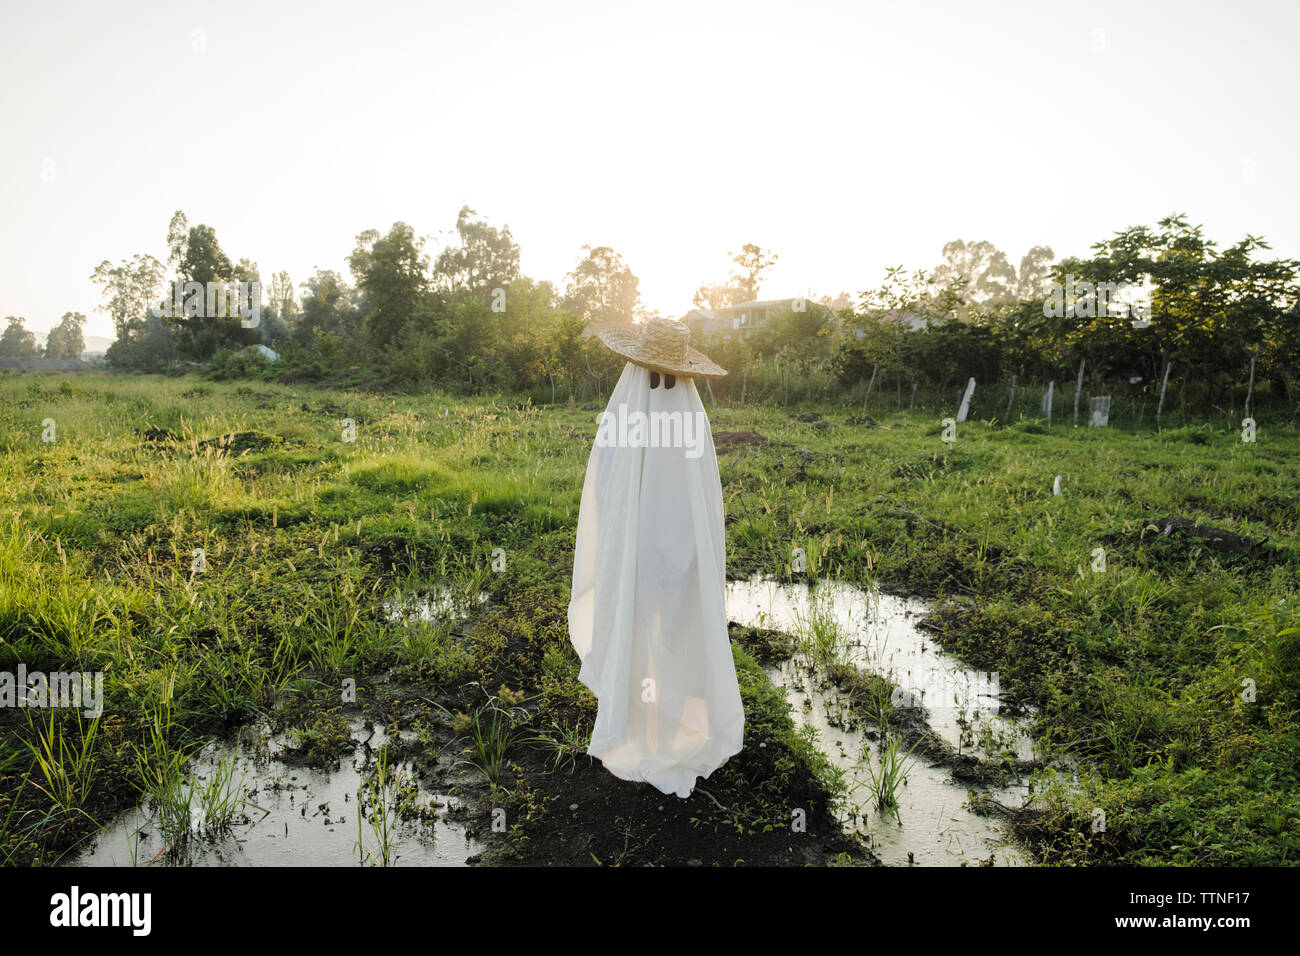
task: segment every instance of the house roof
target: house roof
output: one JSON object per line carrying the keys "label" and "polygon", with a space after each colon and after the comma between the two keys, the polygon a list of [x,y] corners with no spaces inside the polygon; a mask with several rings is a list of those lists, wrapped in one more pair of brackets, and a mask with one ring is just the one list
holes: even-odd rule
{"label": "house roof", "polygon": [[802,297],[791,297],[787,298],[766,300],[753,300],[745,302],[737,303],[727,307],[730,310],[738,309],[761,308],[780,306],[786,305]]}

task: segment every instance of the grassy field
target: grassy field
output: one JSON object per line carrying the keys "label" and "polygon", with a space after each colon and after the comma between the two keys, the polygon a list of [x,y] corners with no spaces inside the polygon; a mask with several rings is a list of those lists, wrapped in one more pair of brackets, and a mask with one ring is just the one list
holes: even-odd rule
{"label": "grassy field", "polygon": [[[99,720],[64,711],[0,708],[0,862],[56,863],[143,794],[164,807],[179,792],[185,757],[199,743],[263,716],[296,732],[302,761],[332,761],[347,744],[346,717],[357,714],[414,731],[395,751],[432,775],[442,752],[466,753],[457,783],[480,811],[488,862],[732,863],[872,862],[830,819],[844,787],[758,666],[751,637],[733,635],[747,717],[746,748],[685,802],[615,779],[583,754],[597,703],[579,681],[565,620],[578,501],[598,409],[432,394],[401,398],[177,377],[0,377],[0,669],[104,671],[106,704]],[[1299,432],[1264,420],[1254,445],[1215,425],[1158,432],[970,421],[945,444],[938,410],[861,415],[860,408],[710,407],[727,509],[729,577],[834,578],[935,598],[930,625],[942,645],[978,668],[998,671],[1009,698],[1038,707],[1040,742],[1081,762],[1079,790],[1051,792],[1015,817],[1016,829],[1043,864],[1290,864],[1300,859],[1300,622],[1296,614]],[[441,593],[470,613],[426,622],[390,621],[383,602]],[[808,809],[810,839],[790,848],[790,807]],[[1233,531],[1234,539],[1155,523],[1170,516]],[[489,829],[492,807],[507,809],[506,832]],[[807,569],[791,572],[792,549],[805,549]],[[355,681],[357,702],[340,702],[344,682]]]}

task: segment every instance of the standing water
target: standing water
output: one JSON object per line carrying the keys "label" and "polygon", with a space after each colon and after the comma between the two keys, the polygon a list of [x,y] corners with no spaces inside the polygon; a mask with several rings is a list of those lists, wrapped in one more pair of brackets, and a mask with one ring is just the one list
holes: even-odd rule
{"label": "standing water", "polygon": [[[806,584],[787,585],[758,578],[727,583],[727,616],[739,624],[799,634],[820,616],[837,631],[838,661],[887,678],[894,684],[893,705],[924,707],[931,729],[960,753],[1032,760],[1033,744],[1020,721],[1001,714],[996,677],[970,670],[937,646],[916,626],[928,608],[921,599],[897,597],[836,582],[821,582],[814,591]],[[769,678],[784,690],[797,725],[815,728],[822,752],[846,774],[850,807],[842,822],[863,837],[886,864],[955,865],[990,861],[998,865],[1027,865],[1030,861],[994,818],[974,813],[967,805],[973,791],[953,780],[947,768],[914,753],[903,784],[896,789],[897,814],[878,810],[870,796],[872,770],[880,770],[883,735],[865,733],[860,724],[848,719],[851,700],[797,654],[790,659],[766,668]],[[1020,786],[984,791],[1001,802],[1017,805],[1028,789]]]}
{"label": "standing water", "polygon": [[[196,866],[329,866],[386,863],[399,866],[459,866],[483,849],[470,839],[457,813],[463,809],[457,797],[420,790],[408,763],[386,766],[388,787],[376,787],[374,773],[378,751],[388,740],[382,724],[368,730],[361,720],[353,720],[350,730],[355,749],[334,771],[292,766],[277,759],[289,742],[284,734],[272,736],[265,723],[244,728],[237,743],[216,742],[207,746],[188,764],[189,780],[180,795],[192,818],[185,839],[168,836],[159,808],[143,805],[130,811],[99,833],[93,845],[72,863],[87,866],[175,865]],[[228,824],[210,828],[204,818],[205,802],[197,793],[220,791],[228,798],[215,800],[232,814]],[[358,792],[363,796],[364,811],[358,820]]]}

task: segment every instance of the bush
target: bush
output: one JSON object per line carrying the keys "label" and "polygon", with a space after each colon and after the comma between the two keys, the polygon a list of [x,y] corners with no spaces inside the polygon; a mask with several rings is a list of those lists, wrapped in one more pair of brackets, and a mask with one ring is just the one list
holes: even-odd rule
{"label": "bush", "polygon": [[259,352],[254,350],[238,353],[222,348],[213,357],[206,370],[207,376],[218,381],[243,378],[264,377],[272,364]]}

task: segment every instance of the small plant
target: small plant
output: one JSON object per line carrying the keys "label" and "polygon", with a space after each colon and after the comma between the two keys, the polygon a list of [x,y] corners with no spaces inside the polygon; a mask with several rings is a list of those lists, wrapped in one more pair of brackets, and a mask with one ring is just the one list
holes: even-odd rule
{"label": "small plant", "polygon": [[[468,736],[470,744],[466,761],[482,772],[490,784],[496,785],[500,783],[509,748],[523,738],[519,725],[527,719],[527,711],[521,706],[502,706],[500,696],[488,694],[484,703],[469,714],[460,713],[453,715],[442,706],[435,704],[452,718],[452,727],[456,732]],[[522,696],[511,696],[511,701],[522,702]],[[475,682],[472,686],[482,686]]]}
{"label": "small plant", "polygon": [[193,836],[210,836],[229,827],[246,802],[241,792],[242,780],[236,786],[233,776],[238,754],[220,759],[205,783],[201,782],[186,769],[193,755],[188,748],[174,746],[169,739],[172,723],[169,703],[155,712],[145,747],[136,746],[136,762],[142,795],[146,797],[169,848],[176,849]]}
{"label": "small plant", "polygon": [[901,824],[897,794],[898,788],[906,782],[907,774],[914,764],[913,754],[916,744],[904,753],[899,736],[887,733],[882,735],[878,761],[874,762],[864,753],[865,770],[868,776],[867,786],[878,810],[889,813]]}
{"label": "small plant", "polygon": [[500,782],[502,772],[505,766],[507,751],[518,735],[515,729],[515,718],[511,711],[497,705],[496,700],[492,701],[476,710],[472,717],[469,729],[472,753],[471,764],[480,770],[491,783],[496,784]]}
{"label": "small plant", "polygon": [[840,625],[836,615],[832,597],[829,592],[822,592],[811,597],[807,611],[798,613],[794,623],[794,630],[798,648],[808,662],[822,672],[832,674],[842,668],[847,662],[849,646],[848,636]]}
{"label": "small plant", "polygon": [[324,600],[317,599],[315,606],[301,615],[295,623],[300,626],[305,623],[306,647],[312,666],[319,672],[333,677],[345,674],[376,640],[376,628],[374,622],[367,619],[355,597],[343,588],[338,588]]}
{"label": "small plant", "polygon": [[[883,733],[888,731],[895,706],[895,693],[894,686],[889,679],[879,675],[873,675],[867,680],[866,709],[869,718]],[[907,700],[900,695],[900,700]]]}
{"label": "small plant", "polygon": [[[205,783],[197,787],[197,797],[199,816],[197,821],[200,831],[206,835],[228,829],[246,804],[242,791],[243,777],[237,785],[234,781],[234,771],[238,758],[238,751],[221,757]],[[195,789],[193,782],[190,788]]]}
{"label": "small plant", "polygon": [[[384,867],[390,866],[395,859],[394,848],[394,837],[398,821],[416,796],[417,791],[413,783],[406,779],[402,768],[391,769],[388,760],[388,749],[386,745],[378,750],[374,772],[367,781],[360,786],[357,796],[357,845],[363,866],[367,859],[375,859]],[[369,826],[378,846],[373,852],[364,846],[363,823]]]}
{"label": "small plant", "polygon": [[552,725],[550,730],[529,738],[527,742],[551,753],[553,769],[558,770],[562,766],[567,766],[571,774],[576,767],[577,758],[585,753],[591,734],[583,731],[580,727],[571,727],[561,722]]}
{"label": "small plant", "polygon": [[624,846],[611,860],[603,861],[593,852],[589,851],[590,856],[597,866],[603,867],[607,866],[618,867],[626,865],[634,855],[642,849],[642,845],[632,846],[631,841],[631,827],[624,827]]}

